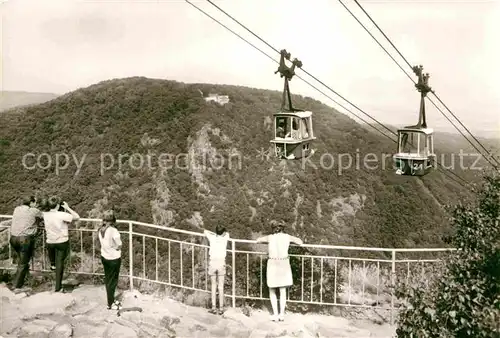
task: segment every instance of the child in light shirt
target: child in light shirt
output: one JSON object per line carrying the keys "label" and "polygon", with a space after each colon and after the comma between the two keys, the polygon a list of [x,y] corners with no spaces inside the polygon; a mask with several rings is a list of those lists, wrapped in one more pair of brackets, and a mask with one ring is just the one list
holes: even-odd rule
{"label": "child in light shirt", "polygon": [[[209,312],[214,314],[218,313],[223,314],[224,294],[224,280],[226,272],[226,265],[225,261],[227,252],[227,243],[229,239],[229,234],[223,226],[217,225],[215,233],[207,230],[203,230],[205,235],[209,241],[210,245],[209,254],[209,262],[208,273],[211,278],[211,285],[212,307]],[[219,309],[217,312],[216,301],[216,293],[217,289],[219,293]]]}
{"label": "child in light shirt", "polygon": [[116,219],[113,211],[109,210],[104,213],[103,218],[103,223],[98,232],[101,254],[101,260],[103,265],[105,277],[105,284],[107,296],[107,308],[113,310],[119,310],[121,306],[120,302],[115,300],[115,292],[118,282],[121,264],[121,251],[122,243],[120,234],[116,227]]}

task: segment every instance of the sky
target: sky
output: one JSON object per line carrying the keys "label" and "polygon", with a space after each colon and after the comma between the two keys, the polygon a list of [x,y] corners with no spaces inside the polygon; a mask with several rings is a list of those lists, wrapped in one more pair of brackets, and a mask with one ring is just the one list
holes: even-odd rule
{"label": "sky", "polygon": [[[135,76],[166,79],[186,82],[231,84],[259,88],[281,90],[283,83],[279,76],[274,74],[278,65],[182,0],[42,0],[1,0],[1,90],[64,93],[108,79]],[[419,94],[409,79],[337,0],[213,0],[216,4],[278,49],[286,49],[303,63],[303,68],[381,122],[402,125],[415,124],[418,120]],[[359,0],[362,5],[411,64],[422,64],[430,76],[429,83],[443,101],[471,131],[500,131],[500,40],[500,1],[441,1]],[[198,6],[278,60],[279,55],[204,0],[191,0]],[[352,0],[342,0],[415,80],[417,78]],[[313,97],[354,118],[349,112],[296,77],[290,83],[292,93]],[[427,102],[427,123],[435,129],[454,130],[451,125],[435,107]],[[347,108],[352,107],[298,69],[297,74],[313,84]]]}

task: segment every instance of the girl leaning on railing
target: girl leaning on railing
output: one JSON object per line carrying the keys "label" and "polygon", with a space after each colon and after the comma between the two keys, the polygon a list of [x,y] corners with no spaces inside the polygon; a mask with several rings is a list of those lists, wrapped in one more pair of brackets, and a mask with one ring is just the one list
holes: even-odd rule
{"label": "girl leaning on railing", "polygon": [[116,227],[116,218],[113,210],[109,210],[104,213],[102,220],[102,224],[98,230],[98,236],[100,245],[101,257],[101,261],[103,265],[105,277],[105,283],[107,298],[107,309],[118,310],[121,308],[121,303],[115,299],[115,293],[118,282],[121,264],[121,251],[122,243],[120,234]]}

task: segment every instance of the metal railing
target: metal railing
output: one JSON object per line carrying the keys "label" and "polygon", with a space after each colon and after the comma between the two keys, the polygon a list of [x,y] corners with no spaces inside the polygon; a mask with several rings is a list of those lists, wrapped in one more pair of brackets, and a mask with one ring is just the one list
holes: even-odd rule
{"label": "metal railing", "polygon": [[[288,302],[299,304],[369,308],[389,311],[392,325],[396,310],[401,306],[394,294],[395,281],[428,280],[430,271],[426,267],[439,261],[439,256],[454,249],[398,249],[305,244],[300,247],[291,247],[290,260],[294,277],[294,283],[287,294]],[[208,259],[208,248],[201,233],[128,220],[117,220],[117,227],[123,238],[121,277],[127,280],[130,289],[143,288],[149,283],[203,292],[209,292]],[[235,308],[237,300],[255,301],[268,299],[265,275],[266,246],[255,241],[230,238],[228,254],[229,261],[225,283],[226,297],[231,299],[231,304]],[[70,244],[71,250],[67,273],[98,276],[103,274],[96,245],[96,229],[101,219],[81,219],[70,227]],[[0,269],[16,269],[13,264],[8,225],[0,227],[0,237],[4,243],[1,254]],[[45,235],[38,236],[32,267],[34,271],[48,271],[45,249]],[[11,215],[0,215],[0,221],[11,218]]]}

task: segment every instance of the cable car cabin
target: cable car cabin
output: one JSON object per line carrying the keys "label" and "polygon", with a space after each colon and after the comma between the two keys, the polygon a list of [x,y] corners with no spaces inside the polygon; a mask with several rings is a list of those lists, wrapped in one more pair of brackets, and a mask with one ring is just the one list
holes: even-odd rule
{"label": "cable car cabin", "polygon": [[433,141],[433,130],[430,128],[413,128],[409,127],[398,130],[398,151],[393,157],[396,168],[396,174],[403,175],[423,176],[432,170],[436,155],[434,154]]}
{"label": "cable car cabin", "polygon": [[315,139],[312,127],[312,112],[308,111],[297,111],[293,112],[287,111],[280,111],[280,112],[273,114],[274,120],[274,128],[275,132],[274,139],[269,142],[276,144],[275,145],[275,153],[277,157],[289,159],[298,159],[309,156],[312,152],[311,147],[311,142]]}

